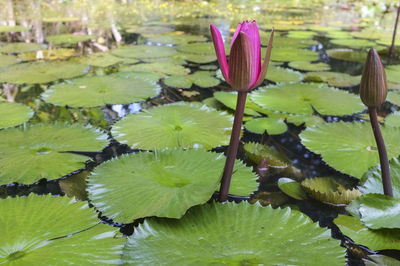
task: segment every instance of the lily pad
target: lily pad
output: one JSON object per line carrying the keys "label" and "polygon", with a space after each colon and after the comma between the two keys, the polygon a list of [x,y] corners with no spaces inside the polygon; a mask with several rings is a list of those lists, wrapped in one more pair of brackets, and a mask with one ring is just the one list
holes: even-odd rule
{"label": "lily pad", "polygon": [[209,54],[205,55],[199,54],[182,53],[181,55],[185,58],[186,61],[199,64],[205,64],[213,62],[217,60],[217,58],[215,54]]}
{"label": "lily pad", "polygon": [[18,63],[18,58],[16,56],[2,55],[0,53],[0,67],[3,67],[8,65],[12,65]]}
{"label": "lily pad", "polygon": [[170,33],[159,34],[155,35],[155,34],[149,36],[145,36],[147,40],[148,41],[153,43],[168,44],[175,44],[173,45],[186,44],[192,42],[202,42],[207,41],[207,38],[203,36],[199,35],[184,34],[181,32],[172,32]]}
{"label": "lily pad", "polygon": [[330,115],[346,115],[362,111],[365,107],[360,101],[358,96],[348,93],[344,91],[329,87],[323,84],[301,83],[297,84],[286,84],[272,85],[260,88],[260,89],[251,93],[250,98],[253,102],[266,109],[283,112],[298,114],[312,114],[314,108],[319,114]]}
{"label": "lily pad", "polygon": [[6,128],[9,127],[13,127],[23,123],[31,119],[34,114],[33,110],[29,107],[22,104],[15,103],[1,102],[0,103],[0,129]]}
{"label": "lily pad", "polygon": [[18,25],[14,26],[10,26],[2,25],[4,26],[0,26],[0,33],[4,33],[17,32],[29,31],[29,28],[27,27],[22,26]]}
{"label": "lily pad", "polygon": [[[233,92],[217,91],[219,92],[214,92],[214,97],[216,100],[232,110],[236,110],[237,92]],[[260,109],[257,105],[252,102],[248,100],[247,99],[245,106],[244,114],[254,116],[258,116],[259,114],[256,110]]]}
{"label": "lily pad", "polygon": [[325,72],[309,72],[305,74],[304,80],[314,82],[325,82],[334,87],[350,87],[355,86],[360,84],[361,77],[359,76],[352,76],[346,73],[323,71]]}
{"label": "lily pad", "polygon": [[38,62],[19,64],[13,65],[0,72],[0,81],[15,84],[25,84],[47,83],[61,79],[67,79],[75,77],[86,74],[89,70],[87,66],[81,64],[69,62],[61,61],[46,61],[42,62]]}
{"label": "lily pad", "polygon": [[133,148],[138,148],[148,150],[179,147],[180,148],[187,148],[191,147],[209,149],[222,145],[228,145],[230,137],[233,118],[231,116],[200,104],[180,102],[181,103],[169,104],[144,110],[140,113],[129,115],[114,124],[111,131],[116,140]]}
{"label": "lily pad", "polygon": [[[273,45],[274,48],[280,47],[295,48],[307,48],[313,45],[317,45],[318,43],[317,41],[313,40],[307,39],[289,38],[285,36],[274,36]],[[261,41],[262,45],[267,46],[268,44],[269,38],[261,38]]]}
{"label": "lily pad", "polygon": [[[187,54],[209,55],[214,55],[215,51],[214,46],[212,42],[202,42],[200,43],[195,43],[179,45],[176,48],[179,52]],[[230,50],[229,44],[225,44],[225,51],[227,55],[229,54]]]}
{"label": "lily pad", "polygon": [[367,52],[365,51],[355,51],[351,49],[330,49],[326,51],[326,52],[329,57],[340,60],[353,62],[364,63],[365,63],[367,56]]}
{"label": "lily pad", "polygon": [[290,116],[286,116],[286,122],[288,123],[292,123],[296,126],[300,126],[304,124],[307,127],[311,127],[325,122],[320,116],[312,115],[288,115]]}
{"label": "lily pad", "polygon": [[156,62],[152,63],[146,63],[138,64],[127,67],[120,69],[121,72],[152,72],[156,74],[161,78],[162,78],[168,75],[183,75],[187,74],[191,71],[190,70],[180,65],[168,62]]}
{"label": "lily pad", "polygon": [[375,254],[374,255],[370,255],[369,254],[368,259],[363,259],[363,263],[364,262],[366,266],[378,266],[382,265],[389,266],[395,266],[399,265],[400,261],[394,258],[387,256]]}
{"label": "lily pad", "polygon": [[0,207],[0,235],[1,233],[0,246],[2,251],[0,255],[0,264],[13,265],[53,265],[61,262],[66,264],[83,265],[120,264],[120,256],[125,239],[121,237],[116,238],[117,230],[107,225],[99,223],[97,215],[93,210],[88,208],[87,202],[77,202],[66,197],[54,197],[50,195],[40,196],[31,194],[27,197],[22,197],[2,199]]}
{"label": "lily pad", "polygon": [[400,106],[400,91],[389,91],[387,96],[387,100],[392,103],[396,105]]}
{"label": "lily pad", "polygon": [[50,35],[46,37],[46,41],[47,41],[52,44],[58,46],[63,46],[67,47],[69,46],[73,46],[80,42],[85,42],[90,41],[90,40],[95,38],[94,36],[88,35],[65,34],[59,34],[57,35]]}
{"label": "lily pad", "polygon": [[47,125],[43,124],[39,124],[24,128],[16,128],[0,130],[0,184],[7,184],[15,182],[23,184],[30,184],[43,178],[50,179],[56,179],[81,168],[85,166],[86,156],[70,153],[68,151],[99,151],[108,143],[107,136],[98,131],[88,127],[83,127],[76,124],[72,125],[62,124]]}
{"label": "lily pad", "polygon": [[[378,164],[379,160],[378,152],[370,124],[368,123],[351,123],[339,122],[337,123],[325,123],[312,128],[308,128],[300,134],[302,143],[310,150],[321,155],[323,160],[337,170],[360,179],[369,168]],[[382,127],[382,134],[383,134],[389,158],[394,157],[400,154],[400,147],[398,144],[398,137],[400,133],[399,129],[388,127]]]}
{"label": "lily pad", "polygon": [[107,104],[127,104],[145,100],[149,98],[157,96],[160,93],[161,89],[154,81],[141,78],[139,75],[137,78],[133,72],[132,74],[128,75],[115,74],[106,76],[102,76],[84,77],[53,86],[42,94],[42,98],[46,101],[57,105],[75,107],[90,107],[103,106]]}
{"label": "lily pad", "polygon": [[[129,237],[124,249],[123,260],[125,264],[139,264],[156,265],[160,264],[179,265],[261,265],[287,265],[341,265],[345,264],[344,249],[339,246],[339,241],[331,238],[328,230],[321,228],[306,216],[289,208],[283,209],[273,209],[269,206],[263,207],[243,202],[239,204],[231,203],[220,204],[216,203],[202,205],[194,208],[180,220],[150,218],[137,227],[133,235]],[[269,252],[264,252],[267,245]]]}
{"label": "lily pad", "polygon": [[348,39],[341,38],[339,39],[334,39],[330,40],[330,42],[336,45],[356,49],[368,48],[372,47],[376,47],[376,43],[374,41],[362,39],[354,39],[356,38]]}
{"label": "lily pad", "polygon": [[349,189],[338,180],[333,177],[313,177],[315,178],[307,179],[303,180],[301,184],[304,190],[314,198],[320,201],[330,203],[336,205],[347,205],[353,200],[361,196],[361,192],[356,189]]}
{"label": "lily pad", "polygon": [[398,111],[388,115],[385,119],[385,126],[397,127],[400,128],[400,112]]}
{"label": "lily pad", "polygon": [[33,43],[28,43],[21,42],[17,43],[7,43],[3,45],[0,46],[0,52],[9,54],[10,53],[20,53],[33,51],[40,50],[44,48],[43,44]]}
{"label": "lily pad", "polygon": [[292,61],[288,63],[289,67],[303,71],[326,71],[330,70],[330,66],[328,64],[320,62],[316,63],[314,63],[307,61]]}
{"label": "lily pad", "polygon": [[[124,59],[119,57],[113,56],[112,54],[108,53],[93,53],[95,54],[91,54],[89,57],[83,58],[80,60],[80,62],[87,65],[98,67],[108,67],[120,63],[124,62]],[[130,62],[131,63],[135,63],[140,62],[136,59],[129,59],[131,60],[135,60]]]}
{"label": "lily pad", "polygon": [[[94,206],[106,216],[119,223],[131,223],[136,219],[151,216],[174,218],[182,217],[190,207],[204,203],[210,199],[212,195],[218,188],[226,157],[221,154],[213,153],[202,150],[169,150],[141,153],[125,156],[106,162],[97,167],[88,180],[88,186],[89,198]],[[249,168],[237,161],[232,178],[232,188],[229,193],[244,192],[241,196],[246,196],[257,189],[256,177]]]}
{"label": "lily pad", "polygon": [[307,199],[307,195],[300,184],[296,181],[292,179],[284,177],[278,180],[278,186],[283,192],[289,196],[298,200],[303,200]]}
{"label": "lily pad", "polygon": [[125,58],[146,59],[151,59],[158,58],[169,57],[176,54],[176,50],[172,47],[162,46],[138,45],[134,45],[136,46],[127,46],[112,50],[111,53],[116,56]]}
{"label": "lily pad", "polygon": [[303,79],[303,75],[299,72],[291,70],[291,69],[273,66],[270,66],[267,73],[265,78],[276,83],[287,82],[299,82]]}
{"label": "lily pad", "polygon": [[264,134],[265,132],[269,135],[276,135],[281,134],[287,131],[287,126],[284,122],[284,121],[278,118],[273,118],[267,117],[269,118],[254,118],[250,120],[249,120],[245,123],[245,127],[248,131],[259,134]]}
{"label": "lily pad", "polygon": [[[270,60],[277,61],[287,62],[292,61],[315,61],[319,59],[319,57],[318,53],[310,50],[297,48],[287,47],[275,47],[277,48],[273,48],[273,53],[272,51]],[[262,48],[261,54],[265,54],[265,49],[267,48]]]}
{"label": "lily pad", "polygon": [[351,39],[352,37],[349,31],[331,31],[324,35],[328,38],[335,39]]}
{"label": "lily pad", "polygon": [[212,72],[206,71],[196,71],[195,73],[187,75],[172,75],[164,79],[164,82],[167,86],[172,87],[185,89],[189,89],[191,88],[193,84],[195,84],[200,87],[205,88],[213,87],[218,85],[220,84],[220,80],[214,77]]}
{"label": "lily pad", "polygon": [[302,39],[310,39],[314,36],[318,34],[317,33],[312,31],[297,31],[291,30],[293,31],[289,31],[287,37],[291,38]]}
{"label": "lily pad", "polygon": [[400,82],[400,65],[390,65],[391,66],[387,66],[385,69],[387,80],[387,81],[395,84],[399,84]]}
{"label": "lily pad", "polygon": [[48,50],[41,50],[34,52],[26,52],[19,55],[19,58],[23,61],[47,60],[54,60],[65,59],[70,57],[75,56],[75,50],[73,49],[52,49]]}
{"label": "lily pad", "polygon": [[149,34],[157,34],[169,32],[171,32],[175,29],[170,25],[130,25],[132,26],[128,26],[125,31],[128,33],[135,33],[140,34],[144,33]]}
{"label": "lily pad", "polygon": [[344,234],[352,239],[357,244],[366,246],[372,250],[395,249],[400,249],[400,229],[383,229],[375,230],[369,229],[363,225],[361,221],[356,218],[339,214],[338,218],[335,219],[334,222]]}

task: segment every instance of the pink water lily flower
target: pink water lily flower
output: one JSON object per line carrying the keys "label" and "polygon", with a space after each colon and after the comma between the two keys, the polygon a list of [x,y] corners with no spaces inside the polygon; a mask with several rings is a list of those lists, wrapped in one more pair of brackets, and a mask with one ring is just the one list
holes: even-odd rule
{"label": "pink water lily flower", "polygon": [[220,32],[214,25],[210,25],[211,32],[218,61],[223,75],[226,81],[237,91],[249,91],[258,86],[263,82],[267,71],[274,31],[272,30],[263,64],[261,66],[261,49],[260,38],[258,28],[256,21],[251,22],[245,21],[239,24],[232,39],[230,52],[229,63],[227,61],[223,41]]}

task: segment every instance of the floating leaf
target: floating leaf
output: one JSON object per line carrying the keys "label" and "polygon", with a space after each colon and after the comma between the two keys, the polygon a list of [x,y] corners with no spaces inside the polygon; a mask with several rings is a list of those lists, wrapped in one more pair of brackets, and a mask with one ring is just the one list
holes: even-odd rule
{"label": "floating leaf", "polygon": [[[309,218],[302,214],[289,208],[283,209],[273,209],[269,206],[263,207],[243,202],[239,204],[231,203],[220,204],[216,203],[199,206],[192,209],[181,220],[165,219],[148,219],[137,227],[133,235],[129,237],[124,249],[123,260],[125,264],[139,264],[156,265],[160,264],[179,265],[258,265],[262,264],[269,265],[341,265],[345,264],[344,249],[340,247],[339,241],[330,238],[330,232],[313,223]],[[264,252],[267,245],[269,252]]]}
{"label": "floating leaf", "polygon": [[392,83],[399,84],[400,82],[400,65],[389,65],[391,66],[387,66],[385,69],[387,80],[387,81]]}
{"label": "floating leaf", "polygon": [[327,82],[330,86],[337,87],[350,87],[355,86],[360,84],[361,77],[359,76],[352,76],[348,74],[344,73],[336,72],[329,72],[326,71],[322,72],[309,72],[305,74],[304,80],[314,82]]}
{"label": "floating leaf", "polygon": [[172,26],[168,25],[134,25],[127,27],[125,31],[128,33],[136,33],[140,34],[144,33],[149,34],[157,34],[169,32],[173,31],[174,29]]}
{"label": "floating leaf", "polygon": [[340,60],[353,62],[364,63],[365,63],[367,56],[367,52],[363,51],[355,51],[351,49],[330,49],[326,51],[326,52],[329,57]]}
{"label": "floating leaf", "polygon": [[[13,128],[0,131],[0,184],[7,184],[15,182],[23,184],[30,184],[43,178],[50,179],[56,179],[81,168],[85,166],[86,156],[70,153],[68,151],[96,151],[100,150],[108,143],[106,135],[87,127],[85,128],[76,124],[72,125],[56,124],[52,125],[39,124],[25,128]],[[15,162],[23,162],[23,168],[20,163]]]}
{"label": "floating leaf", "polygon": [[[216,100],[232,110],[236,110],[237,92],[233,92],[217,91],[219,92],[214,92],[214,97]],[[246,101],[244,113],[247,115],[256,116],[260,115],[259,114],[256,110],[257,110],[261,109],[255,104],[250,101]]]}
{"label": "floating leaf", "polygon": [[400,91],[389,91],[387,96],[387,100],[392,103],[396,105],[400,106]]}
{"label": "floating leaf", "polygon": [[205,71],[196,71],[195,73],[188,75],[173,75],[168,77],[164,79],[164,83],[168,86],[178,88],[187,89],[191,88],[193,84],[195,84],[200,87],[205,88],[213,87],[218,85],[220,82],[220,80],[214,77],[212,73],[213,72]]}
{"label": "floating leaf", "polygon": [[286,68],[271,66],[268,69],[268,70],[267,74],[265,78],[276,83],[285,82],[299,82],[303,79],[303,75],[299,72]]}
{"label": "floating leaf", "polygon": [[[90,55],[90,56],[85,58],[81,58],[80,62],[87,65],[99,67],[107,67],[118,64],[119,63],[124,62],[124,59],[119,57],[113,56],[112,54],[108,53],[95,53]],[[129,59],[131,60],[135,60],[130,62],[131,63],[135,63],[139,61],[136,59]]]}
{"label": "floating leaf", "polygon": [[394,258],[387,256],[375,254],[373,255],[368,255],[368,259],[363,259],[363,263],[364,262],[366,266],[378,266],[382,265],[389,266],[395,266],[399,265],[400,261]]}
{"label": "floating leaf", "polygon": [[42,98],[46,101],[57,105],[75,107],[90,107],[103,106],[107,104],[127,104],[145,100],[149,98],[154,97],[160,93],[161,89],[154,81],[144,79],[140,77],[136,77],[134,73],[128,75],[116,74],[105,76],[84,77],[53,86],[42,94]]}
{"label": "floating leaf", "polygon": [[[310,150],[321,155],[323,160],[337,170],[349,175],[359,178],[371,167],[377,165],[379,161],[378,151],[376,147],[376,143],[369,123],[351,123],[340,122],[336,123],[325,123],[311,128],[307,128],[300,135],[302,143]],[[395,128],[387,127],[382,127],[382,133],[384,137],[389,159],[400,154],[400,147],[397,143],[400,130]]]}
{"label": "floating leaf", "polygon": [[187,74],[191,71],[190,70],[180,65],[177,65],[173,63],[167,62],[157,62],[153,63],[148,63],[138,64],[123,68],[119,71],[124,72],[152,72],[156,74],[161,78],[162,78],[168,75],[183,75]]}
{"label": "floating leaf", "polygon": [[67,34],[59,34],[57,35],[50,35],[46,37],[46,40],[50,43],[57,46],[66,46],[64,47],[73,46],[77,44],[77,43],[90,41],[90,40],[95,38],[94,36],[88,35]]}
{"label": "floating leaf", "polygon": [[352,239],[355,243],[366,246],[372,250],[395,249],[400,249],[400,229],[387,229],[373,230],[366,227],[356,218],[339,214],[338,218],[335,219],[334,222],[344,234]]}
{"label": "floating leaf", "polygon": [[[225,157],[221,154],[212,153],[201,150],[165,150],[160,152],[134,154],[109,161],[98,166],[88,181],[88,187],[89,197],[93,205],[106,216],[119,223],[130,223],[136,219],[151,216],[178,218],[184,215],[187,209],[195,205],[202,204],[209,200],[214,192],[218,189],[221,176],[225,161]],[[239,192],[241,196],[245,196],[257,189],[256,177],[249,168],[237,161],[232,180],[232,189],[229,194]]]}
{"label": "floating leaf", "polygon": [[320,62],[316,63],[314,63],[307,61],[292,61],[288,64],[290,68],[306,71],[326,71],[330,70],[330,66],[328,64]]}
{"label": "floating leaf", "polygon": [[312,31],[289,31],[287,37],[291,38],[302,39],[309,39],[316,35],[317,35],[317,33]]}
{"label": "floating leaf", "polygon": [[31,194],[27,197],[22,197],[2,199],[0,206],[0,232],[1,236],[0,243],[0,264],[13,265],[52,265],[62,262],[62,264],[79,265],[120,264],[120,259],[124,238],[116,238],[117,230],[107,225],[99,223],[97,215],[93,210],[88,208],[87,202],[76,202],[66,197],[54,197],[50,195],[40,196]]}
{"label": "floating leaf", "polygon": [[148,150],[179,147],[180,148],[187,148],[191,147],[209,149],[221,145],[228,145],[230,137],[232,124],[232,117],[226,114],[207,107],[195,103],[189,104],[190,103],[179,102],[181,103],[169,104],[149,109],[136,114],[126,116],[121,120],[115,123],[111,131],[116,140],[126,144],[133,148],[138,148]]}
{"label": "floating leaf", "polygon": [[301,83],[299,84],[281,84],[264,87],[251,93],[250,98],[253,102],[266,109],[282,112],[301,114],[312,114],[314,108],[319,114],[330,115],[345,115],[360,112],[365,108],[358,96],[348,93],[344,91],[329,87],[323,84]]}
{"label": "floating leaf", "polygon": [[0,53],[0,67],[3,67],[8,65],[12,65],[18,63],[18,58],[15,56],[1,55]]}
{"label": "floating leaf", "polygon": [[286,122],[288,123],[292,123],[297,126],[301,126],[301,125],[305,124],[305,126],[310,127],[323,123],[325,123],[325,122],[320,116],[312,115],[288,115],[290,116],[286,116]]}
{"label": "floating leaf", "polygon": [[199,54],[195,54],[185,53],[187,54],[182,53],[181,55],[186,59],[184,60],[194,63],[201,64],[205,64],[213,62],[217,60],[217,58],[215,54],[209,54],[205,55]]}
{"label": "floating leaf", "polygon": [[9,54],[10,53],[20,53],[33,51],[40,50],[44,48],[43,44],[33,43],[27,43],[22,42],[18,43],[7,43],[3,45],[0,46],[0,52]]}
{"label": "floating leaf", "polygon": [[307,199],[307,195],[300,184],[296,181],[292,179],[284,177],[283,178],[279,178],[278,182],[278,186],[283,192],[289,196],[298,200],[303,200]]}
{"label": "floating leaf", "polygon": [[0,81],[15,84],[25,84],[47,83],[61,79],[67,79],[86,74],[89,69],[84,65],[76,63],[61,61],[46,61],[42,62],[38,62],[19,64],[13,65],[0,72]]}
{"label": "floating leaf", "polygon": [[398,111],[386,116],[385,121],[385,126],[398,127],[400,127],[400,112]]}
{"label": "floating leaf", "polygon": [[52,60],[65,59],[69,57],[75,56],[75,50],[73,49],[53,49],[49,50],[41,50],[33,52],[26,52],[19,55],[19,58],[24,61],[46,60]]}
{"label": "floating leaf", "polygon": [[276,135],[281,134],[287,131],[287,126],[284,122],[284,121],[278,118],[273,118],[267,117],[269,118],[254,118],[250,120],[248,120],[245,124],[245,128],[249,131],[259,134],[264,134],[265,132],[269,135]]}
{"label": "floating leaf", "polygon": [[337,205],[349,204],[353,200],[357,198],[361,195],[361,192],[356,189],[349,189],[338,180],[333,177],[313,177],[315,178],[307,179],[303,180],[301,184],[304,190],[308,192],[314,198],[320,201],[329,203]]}
{"label": "floating leaf", "polygon": [[[319,57],[318,53],[313,51],[304,49],[288,47],[276,47],[278,48],[273,48],[273,52],[271,54],[271,60],[276,61],[281,61],[285,62],[294,61],[315,61],[319,59]],[[262,48],[261,54],[265,54],[265,49],[267,48]]]}
{"label": "floating leaf", "polygon": [[325,36],[332,39],[351,39],[352,37],[349,31],[331,31],[329,32],[328,32]]}
{"label": "floating leaf", "polygon": [[[200,43],[195,43],[178,45],[176,48],[179,52],[187,54],[207,55],[214,55],[215,51],[214,46],[212,42],[202,42]],[[225,44],[225,51],[227,55],[229,54],[229,50],[230,50],[229,44]]]}
{"label": "floating leaf", "polygon": [[372,47],[376,47],[376,43],[372,41],[363,39],[347,39],[342,38],[338,39],[333,39],[329,41],[335,45],[347,47],[355,49],[368,48]]}
{"label": "floating leaf", "polygon": [[252,197],[249,201],[249,203],[254,204],[258,202],[261,206],[266,206],[270,205],[272,208],[276,208],[281,206],[285,204],[289,199],[289,197],[285,194],[279,191],[277,192],[271,192],[261,191],[252,196]]}
{"label": "floating leaf", "polygon": [[135,45],[133,46],[127,46],[112,50],[111,53],[116,56],[129,58],[144,59],[150,59],[168,57],[172,56],[176,54],[176,50],[172,47],[162,46],[138,45]]}
{"label": "floating leaf", "polygon": [[17,32],[29,31],[29,28],[27,27],[18,25],[14,26],[10,26],[2,25],[4,26],[0,26],[0,33],[4,33]]}
{"label": "floating leaf", "polygon": [[[279,47],[296,48],[305,48],[309,47],[313,45],[317,45],[318,43],[317,41],[313,40],[309,40],[294,38],[289,38],[285,36],[276,36],[275,34],[273,42],[273,47],[275,48]],[[269,39],[267,38],[261,38],[261,41],[262,45],[267,46],[268,44]]]}
{"label": "floating leaf", "polygon": [[9,127],[13,127],[23,123],[31,119],[34,114],[33,110],[29,107],[22,104],[15,103],[1,102],[0,103],[0,129]]}
{"label": "floating leaf", "polygon": [[182,44],[186,44],[192,42],[203,42],[207,40],[204,36],[187,34],[183,34],[180,32],[170,32],[172,33],[167,33],[161,34],[145,36],[147,40],[148,41],[153,43],[168,44],[173,44],[177,45]]}
{"label": "floating leaf", "polygon": [[[363,30],[359,31],[355,31],[351,32],[351,35],[358,38],[362,38],[376,40],[377,43],[385,45],[391,45],[393,32],[391,31],[385,31],[380,28],[372,27],[370,28],[364,28]],[[396,44],[400,42],[400,37],[398,36],[397,36],[396,40]]]}

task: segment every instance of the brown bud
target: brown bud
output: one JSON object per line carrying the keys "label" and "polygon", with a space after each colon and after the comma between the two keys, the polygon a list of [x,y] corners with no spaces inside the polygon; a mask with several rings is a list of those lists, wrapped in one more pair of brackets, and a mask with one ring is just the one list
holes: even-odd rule
{"label": "brown bud", "polygon": [[382,104],[385,100],[387,95],[387,84],[385,71],[380,58],[378,54],[375,49],[371,48],[368,55],[364,68],[361,80],[360,87],[360,97],[362,101],[366,106],[371,107],[377,107]]}

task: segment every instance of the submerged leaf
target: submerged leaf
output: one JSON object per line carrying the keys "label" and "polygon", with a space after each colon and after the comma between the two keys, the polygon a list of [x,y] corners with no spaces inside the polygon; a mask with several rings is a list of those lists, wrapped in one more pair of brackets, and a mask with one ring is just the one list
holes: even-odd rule
{"label": "submerged leaf", "polygon": [[[289,208],[283,209],[273,209],[269,207],[264,207],[243,202],[239,204],[231,203],[221,204],[217,203],[207,204],[193,208],[181,220],[165,219],[148,219],[136,228],[134,234],[130,236],[124,249],[123,260],[125,264],[139,264],[156,265],[160,264],[179,265],[276,265],[280,264],[297,265],[342,265],[346,262],[344,256],[345,250],[339,246],[339,241],[330,238],[330,232],[313,223],[309,218],[302,214]],[[267,245],[269,252],[264,252]]]}

